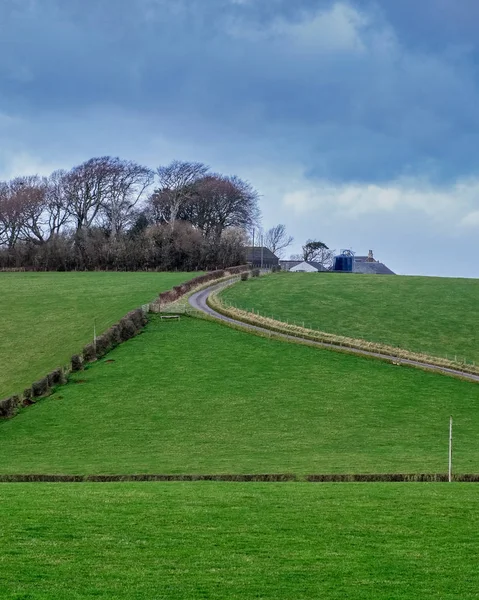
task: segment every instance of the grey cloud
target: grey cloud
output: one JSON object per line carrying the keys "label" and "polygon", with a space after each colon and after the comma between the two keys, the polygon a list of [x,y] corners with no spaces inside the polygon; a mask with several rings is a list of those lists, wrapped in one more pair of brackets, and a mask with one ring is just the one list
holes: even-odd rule
{"label": "grey cloud", "polygon": [[[476,0],[353,0],[344,3],[331,0],[251,0],[240,2],[215,0],[1,0],[0,11],[0,171],[9,172],[14,168],[67,166],[94,154],[118,154],[154,165],[176,157],[204,161],[254,179],[255,165],[268,164],[269,174],[257,182],[264,195],[265,222],[278,213],[274,179],[299,169],[303,177],[298,185],[326,181],[337,184],[387,183],[403,176],[429,179],[433,185],[446,188],[458,180],[477,175],[475,155],[479,140],[479,97],[477,71],[477,43],[473,25],[479,10]],[[317,229],[286,211],[300,237],[315,237]],[[350,234],[363,230],[368,237],[371,218],[351,224]],[[343,224],[330,223],[334,244],[339,246]],[[376,241],[390,234],[383,214]],[[464,239],[473,244],[476,233],[471,229]],[[434,228],[422,221],[430,237]],[[400,226],[414,231],[405,219]]]}

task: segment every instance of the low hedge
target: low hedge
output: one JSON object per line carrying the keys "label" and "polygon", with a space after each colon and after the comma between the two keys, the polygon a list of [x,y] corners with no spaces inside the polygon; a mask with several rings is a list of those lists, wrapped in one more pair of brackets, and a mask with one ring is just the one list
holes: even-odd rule
{"label": "low hedge", "polygon": [[160,312],[162,306],[175,302],[180,298],[203,284],[223,278],[229,275],[237,275],[249,270],[249,266],[245,265],[238,266],[209,272],[192,279],[180,285],[176,286],[171,290],[160,293],[158,297],[150,306],[150,310],[153,312]]}
{"label": "low hedge", "polygon": [[[192,482],[199,481],[244,482],[276,482],[347,483],[402,482],[406,483],[415,482],[448,482],[448,475],[444,473],[420,473],[416,474],[392,473],[366,474],[320,474],[302,475],[275,473],[268,474],[124,474],[102,475],[68,475],[46,474],[0,474],[0,483],[33,482],[98,482],[155,481],[169,482],[186,481]],[[479,474],[457,474],[452,477],[454,482],[462,482],[479,483]]]}
{"label": "low hedge", "polygon": [[[86,363],[91,362],[103,357],[111,350],[121,343],[139,334],[148,321],[147,314],[140,308],[129,312],[119,321],[83,348],[81,354],[74,354],[71,358],[70,364],[68,369],[57,368],[25,390],[21,396],[16,395],[0,400],[0,418],[10,418],[16,414],[20,406],[27,406],[33,403],[38,399],[49,394],[53,388],[66,382],[67,373],[81,371]],[[240,274],[249,268],[245,265],[222,270],[213,271],[197,277],[160,294],[155,302],[149,306],[151,310],[164,304],[173,302],[196,287],[205,283],[231,275]]]}
{"label": "low hedge", "polygon": [[7,398],[0,401],[0,418],[9,418],[14,417],[22,403],[21,397],[17,395],[12,396]]}

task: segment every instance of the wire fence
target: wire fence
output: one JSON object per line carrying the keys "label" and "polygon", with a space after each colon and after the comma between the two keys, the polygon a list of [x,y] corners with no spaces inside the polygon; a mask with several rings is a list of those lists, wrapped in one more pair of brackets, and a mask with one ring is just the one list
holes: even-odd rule
{"label": "wire fence", "polygon": [[424,357],[435,359],[442,360],[455,365],[461,365],[465,367],[471,367],[475,370],[479,368],[477,361],[469,358],[459,352],[429,354],[425,349],[414,349],[389,343],[386,341],[368,340],[359,338],[352,338],[339,334],[335,334],[318,328],[312,323],[305,320],[297,320],[289,318],[285,319],[277,315],[246,305],[239,305],[233,302],[227,302],[222,298],[217,297],[217,299],[225,309],[232,309],[239,313],[251,314],[253,318],[267,321],[271,321],[277,324],[278,329],[285,325],[287,329],[291,329],[294,334],[294,330],[308,332],[318,338],[326,338],[333,343],[340,345],[358,347],[363,348],[367,350],[377,346],[379,350],[387,351],[393,356],[401,357],[404,353]]}

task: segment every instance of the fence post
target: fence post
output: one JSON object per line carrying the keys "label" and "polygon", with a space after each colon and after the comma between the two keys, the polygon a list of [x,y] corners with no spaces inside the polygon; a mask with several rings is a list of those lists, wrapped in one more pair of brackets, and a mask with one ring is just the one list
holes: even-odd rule
{"label": "fence post", "polygon": [[452,483],[452,433],[453,419],[451,415],[450,419],[449,430],[449,462],[448,477],[448,481]]}

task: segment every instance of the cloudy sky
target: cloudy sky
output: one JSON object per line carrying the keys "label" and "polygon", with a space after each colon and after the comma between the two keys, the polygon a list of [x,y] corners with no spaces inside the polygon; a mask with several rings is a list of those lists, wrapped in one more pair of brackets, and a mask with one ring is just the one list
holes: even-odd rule
{"label": "cloudy sky", "polygon": [[108,154],[133,159],[154,167],[176,158],[206,162],[215,170],[246,177],[262,194],[263,228],[284,222],[296,241],[294,251],[308,238],[320,239],[334,249],[351,248],[363,255],[370,249],[397,273],[479,277],[478,245],[479,223],[479,97],[478,48],[479,1],[470,0],[0,0],[0,178],[31,173],[46,174],[58,167],[67,168],[92,156]]}

